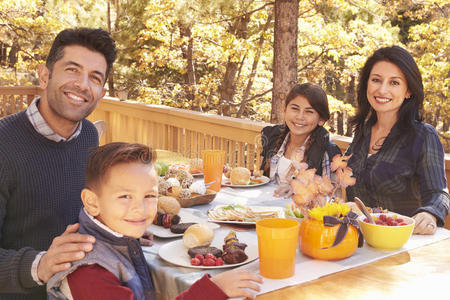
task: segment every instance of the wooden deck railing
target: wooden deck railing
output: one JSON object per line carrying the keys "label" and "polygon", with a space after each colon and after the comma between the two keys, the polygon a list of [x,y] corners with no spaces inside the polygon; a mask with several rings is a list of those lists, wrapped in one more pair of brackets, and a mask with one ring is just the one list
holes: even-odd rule
{"label": "wooden deck railing", "polygon": [[[131,101],[120,101],[116,98],[105,97],[89,118],[91,121],[102,120],[106,121],[108,127],[105,134],[100,140],[101,144],[115,141],[136,142],[142,143],[158,149],[164,149],[180,153],[186,157],[193,158],[201,156],[201,151],[208,148],[225,150],[227,154],[227,162],[232,166],[245,166],[250,169],[258,169],[261,162],[260,153],[261,149],[260,140],[260,130],[269,124],[184,110],[164,106],[144,104]],[[32,99],[40,93],[39,87],[31,86],[25,87],[0,87],[0,118],[12,113],[18,112],[28,106]],[[332,138],[344,152],[352,138],[334,135]],[[447,179],[447,186],[450,190],[450,154],[445,155],[445,166]],[[447,227],[450,228],[450,214],[447,218]]]}

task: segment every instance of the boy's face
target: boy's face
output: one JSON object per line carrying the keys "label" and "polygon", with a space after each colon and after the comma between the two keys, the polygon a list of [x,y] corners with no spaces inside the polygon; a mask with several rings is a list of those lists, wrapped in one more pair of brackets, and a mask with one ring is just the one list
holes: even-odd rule
{"label": "boy's face", "polygon": [[154,166],[136,162],[131,163],[120,163],[112,167],[106,174],[104,182],[101,185],[101,190],[97,196],[97,211],[93,214],[88,210],[96,218],[111,229],[124,235],[129,237],[140,238],[153,220],[157,211],[158,189],[158,178]]}

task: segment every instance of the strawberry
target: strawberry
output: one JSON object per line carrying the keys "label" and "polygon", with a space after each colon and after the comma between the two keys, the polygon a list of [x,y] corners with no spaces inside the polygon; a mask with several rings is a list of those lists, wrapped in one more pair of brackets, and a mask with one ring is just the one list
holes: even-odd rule
{"label": "strawberry", "polygon": [[192,258],[190,262],[192,264],[190,265],[197,266],[201,265],[201,264],[200,260],[194,257],[195,258]]}
{"label": "strawberry", "polygon": [[205,255],[205,259],[208,259],[209,258],[214,260],[215,262],[216,258],[212,253],[208,253],[206,254]]}
{"label": "strawberry", "polygon": [[203,265],[206,266],[214,266],[216,265],[216,261],[214,259],[210,258],[205,258],[203,262]]}
{"label": "strawberry", "polygon": [[216,260],[216,266],[220,266],[224,264],[222,258],[220,257],[219,256]]}
{"label": "strawberry", "polygon": [[204,264],[203,263],[204,258],[202,254],[196,254],[195,257],[197,259],[200,261],[200,264]]}

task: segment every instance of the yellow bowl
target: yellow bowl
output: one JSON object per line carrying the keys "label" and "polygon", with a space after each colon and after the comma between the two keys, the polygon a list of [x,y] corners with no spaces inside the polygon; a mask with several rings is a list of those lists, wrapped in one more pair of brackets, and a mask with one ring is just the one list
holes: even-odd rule
{"label": "yellow bowl", "polygon": [[408,225],[392,226],[372,224],[363,221],[366,217],[363,215],[357,218],[365,240],[371,246],[378,249],[389,251],[401,248],[410,238],[415,225],[415,219],[392,212],[387,213],[376,213],[371,215],[374,220],[378,219],[380,215],[384,214],[388,217],[397,218],[402,218]]}

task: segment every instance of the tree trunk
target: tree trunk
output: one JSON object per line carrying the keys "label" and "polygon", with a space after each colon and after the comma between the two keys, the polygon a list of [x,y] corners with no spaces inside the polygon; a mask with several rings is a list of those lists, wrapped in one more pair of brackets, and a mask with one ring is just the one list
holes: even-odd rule
{"label": "tree trunk", "polygon": [[346,88],[346,91],[345,102],[350,104],[355,107],[356,105],[356,97],[355,80],[355,76],[353,75],[351,75],[350,80]]}
{"label": "tree trunk", "polygon": [[298,59],[297,48],[298,24],[298,13],[299,5],[297,0],[275,0],[275,7],[274,43],[273,76],[273,83],[272,106],[271,123],[282,123],[282,106],[287,94],[294,84],[296,84],[298,79],[297,70],[297,63]]}
{"label": "tree trunk", "polygon": [[226,70],[221,86],[219,87],[221,100],[220,99],[219,114],[222,115],[229,115],[229,104],[232,100],[235,92],[234,80],[238,69],[238,63],[231,60],[229,56],[227,65]]}
{"label": "tree trunk", "polygon": [[[233,97],[235,93],[235,79],[239,66],[237,61],[240,61],[240,59],[237,60],[230,56],[228,59],[228,61],[225,74],[221,84],[219,87],[220,97],[219,107],[218,111],[220,115],[225,115],[229,114],[229,103],[232,103]],[[237,18],[228,31],[235,35],[239,38],[246,39],[248,31],[248,24],[250,20],[250,14],[246,14],[239,18]]]}
{"label": "tree trunk", "polygon": [[337,134],[340,135],[344,135],[343,117],[343,113],[339,111],[337,113]]}
{"label": "tree trunk", "polygon": [[[109,96],[113,97],[115,96],[114,83],[114,69],[112,65],[110,71],[108,78],[108,92]],[[111,23],[111,9],[110,0],[108,0],[107,3],[107,17],[108,31],[111,35],[112,34]]]}
{"label": "tree trunk", "polygon": [[19,50],[19,47],[17,41],[14,41],[14,42],[10,50],[8,57],[9,65],[10,67],[14,67],[14,66],[17,61],[17,54]]}
{"label": "tree trunk", "polygon": [[186,37],[188,40],[187,44],[182,45],[182,57],[186,60],[185,89],[186,97],[188,101],[192,101],[192,106],[193,110],[202,110],[197,100],[195,103],[195,95],[194,91],[196,82],[195,72],[193,58],[193,42],[191,29],[189,25],[180,24],[179,27],[181,36]]}
{"label": "tree trunk", "polygon": [[263,46],[265,40],[264,36],[271,22],[273,14],[269,14],[266,22],[262,31],[258,42],[257,51],[254,58],[251,73],[245,90],[243,94],[242,101],[240,105],[240,107],[236,115],[237,119],[241,117],[245,110],[246,105],[249,100],[249,96],[256,74],[258,64],[260,59]]}

